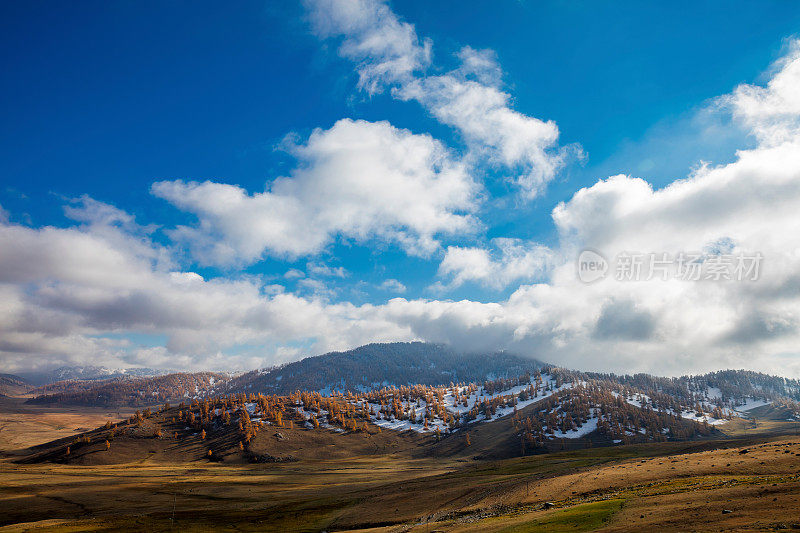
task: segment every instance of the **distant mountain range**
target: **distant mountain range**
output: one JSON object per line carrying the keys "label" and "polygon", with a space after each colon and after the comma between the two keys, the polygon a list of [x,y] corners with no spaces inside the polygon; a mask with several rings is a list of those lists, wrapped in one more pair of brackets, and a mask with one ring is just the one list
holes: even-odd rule
{"label": "distant mountain range", "polygon": [[177,373],[152,377],[117,377],[101,380],[69,380],[48,384],[29,391],[34,397],[27,403],[38,404],[50,404],[96,406],[151,406],[172,401],[177,402],[206,396],[212,393],[219,382],[229,379],[227,375],[207,372]]}
{"label": "distant mountain range", "polygon": [[697,376],[666,378],[644,374],[620,375],[565,370],[536,360],[505,352],[489,353],[459,353],[444,345],[417,342],[370,344],[349,351],[328,353],[270,369],[256,370],[235,376],[219,373],[181,373],[150,377],[155,371],[144,369],[116,371],[98,367],[82,367],[78,369],[60,369],[53,374],[70,378],[32,390],[35,403],[118,406],[140,406],[233,394],[259,394],[285,396],[299,391],[316,392],[326,397],[338,392],[364,393],[385,388],[417,386],[427,387],[472,384],[478,389],[497,388],[491,382],[516,379],[537,373],[547,374],[562,383],[590,383],[613,395],[641,396],[650,409],[658,410],[660,406],[674,413],[708,413],[714,411],[743,413],[751,409],[770,405],[785,409],[788,417],[799,411],[800,381],[741,370],[728,370]]}
{"label": "distant mountain range", "polygon": [[86,366],[64,366],[47,372],[21,372],[17,375],[34,385],[43,385],[68,380],[83,380],[87,381],[111,379],[121,377],[152,377],[174,373],[174,370],[159,370],[148,368],[120,368],[112,369],[102,366],[84,365]]}

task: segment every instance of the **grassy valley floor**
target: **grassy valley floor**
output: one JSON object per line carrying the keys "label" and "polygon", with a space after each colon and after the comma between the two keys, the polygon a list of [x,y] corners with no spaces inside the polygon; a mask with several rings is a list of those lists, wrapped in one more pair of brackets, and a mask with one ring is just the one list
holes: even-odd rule
{"label": "grassy valley floor", "polygon": [[466,531],[509,532],[561,531],[770,531],[800,527],[800,439],[793,436],[751,441],[650,444],[589,449],[490,462],[456,458],[414,459],[399,455],[255,465],[230,465],[199,461],[165,464],[146,457],[128,464],[83,466],[56,464],[16,464],[7,459],[0,464],[0,531],[59,531],[136,529],[158,531],[202,531],[216,529],[240,531]]}

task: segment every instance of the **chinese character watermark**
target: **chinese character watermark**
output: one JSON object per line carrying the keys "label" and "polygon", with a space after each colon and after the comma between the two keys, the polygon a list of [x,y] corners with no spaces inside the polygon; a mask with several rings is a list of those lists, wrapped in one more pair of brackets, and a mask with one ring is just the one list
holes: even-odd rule
{"label": "chinese character watermark", "polygon": [[664,252],[654,253],[623,252],[616,255],[612,261],[608,261],[600,252],[586,249],[580,253],[577,263],[578,278],[586,284],[603,279],[610,274],[616,281],[641,281],[677,279],[683,281],[755,281],[759,279],[763,257],[762,253],[710,254],[681,252],[673,255]]}

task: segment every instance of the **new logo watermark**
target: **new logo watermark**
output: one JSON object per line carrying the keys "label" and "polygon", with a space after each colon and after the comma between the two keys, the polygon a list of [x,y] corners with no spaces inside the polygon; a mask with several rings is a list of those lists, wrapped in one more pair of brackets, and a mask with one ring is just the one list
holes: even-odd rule
{"label": "new logo watermark", "polygon": [[589,249],[585,249],[579,254],[577,265],[577,271],[579,279],[585,283],[590,283],[605,278],[609,269],[609,263],[600,253]]}
{"label": "new logo watermark", "polygon": [[612,274],[616,281],[647,281],[655,279],[663,280],[676,279],[683,281],[755,281],[759,279],[763,257],[761,253],[714,254],[681,252],[674,254],[663,252],[640,253],[636,252],[621,252],[609,262],[599,251],[586,249],[579,254],[577,262],[577,274],[580,281],[590,283],[603,279]]}

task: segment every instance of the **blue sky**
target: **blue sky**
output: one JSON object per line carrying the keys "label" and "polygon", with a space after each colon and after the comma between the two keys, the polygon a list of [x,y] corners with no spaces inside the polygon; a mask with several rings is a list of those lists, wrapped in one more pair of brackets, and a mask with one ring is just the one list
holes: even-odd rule
{"label": "blue sky", "polygon": [[[550,213],[562,202],[569,203],[576,193],[615,173],[642,178],[657,189],[690,175],[704,161],[721,166],[738,162],[737,150],[754,150],[764,145],[752,125],[718,103],[744,85],[766,86],[787,55],[800,24],[800,7],[790,2],[718,2],[659,5],[624,1],[611,6],[590,2],[461,2],[456,10],[451,3],[358,2],[361,12],[385,6],[376,21],[411,28],[415,52],[431,54],[413,69],[373,79],[374,88],[358,82],[364,65],[381,65],[381,51],[347,53],[346,45],[365,38],[354,29],[346,2],[298,3],[241,2],[234,7],[208,2],[18,2],[1,6],[0,59],[7,74],[0,85],[0,204],[7,214],[6,225],[40,232],[48,226],[110,238],[88,202],[118,210],[109,227],[151,250],[144,255],[156,272],[195,272],[207,283],[231,284],[256,279],[256,292],[266,299],[279,292],[324,306],[320,316],[331,316],[330,306],[351,306],[368,315],[366,303],[384,310],[390,299],[502,305],[530,283],[555,287],[554,274],[568,247]],[[430,204],[448,218],[406,227],[402,221],[381,225],[383,205],[353,230],[350,220],[331,224],[320,243],[299,246],[268,240],[253,243],[230,228],[241,219],[201,215],[218,208],[206,202],[232,189],[201,190],[199,199],[182,203],[193,191],[181,185],[157,192],[153,184],[203,182],[240,187],[247,196],[263,193],[273,180],[310,168],[312,176],[331,171],[309,139],[319,130],[326,141],[341,119],[353,119],[355,136],[371,123],[391,125],[370,134],[393,135],[407,129],[415,140],[432,139],[435,154],[454,166],[461,193],[444,192]],[[67,331],[83,339],[129,339],[131,345],[87,348],[100,361],[146,364],[150,352],[153,364],[248,365],[294,358],[312,351],[392,336],[447,341],[454,332],[410,326],[406,318],[380,334],[358,322],[346,322],[361,333],[339,338],[324,331],[279,335],[242,334],[226,340],[178,342],[183,334],[154,320],[97,324],[81,315]],[[468,124],[442,118],[444,93],[425,84],[438,79],[468,81],[508,97],[501,110],[557,129],[558,139],[547,141],[541,157],[530,152],[501,161],[514,134],[493,142],[478,120]],[[69,284],[52,272],[39,279],[5,279],[22,300],[40,306],[45,283]],[[487,334],[500,347],[546,351],[553,341],[537,337],[518,347],[519,327]],[[79,360],[78,351],[43,344],[19,351],[39,355],[44,365]],[[500,271],[467,274],[473,258],[456,257],[456,248],[485,251]],[[498,274],[504,267],[503,242],[531,261],[528,273]],[[521,176],[537,174],[543,161],[557,167],[534,185],[521,185]],[[464,75],[464,48],[489,63]],[[82,209],[83,215],[65,216],[65,206]],[[5,357],[14,366],[21,357],[11,349]],[[74,301],[57,312],[80,313]],[[275,224],[273,214],[266,222],[255,213],[254,224]],[[235,250],[220,260],[219,245]],[[52,341],[54,332],[37,332]],[[776,309],[766,314],[786,318]]]}

